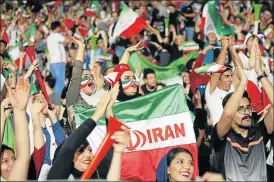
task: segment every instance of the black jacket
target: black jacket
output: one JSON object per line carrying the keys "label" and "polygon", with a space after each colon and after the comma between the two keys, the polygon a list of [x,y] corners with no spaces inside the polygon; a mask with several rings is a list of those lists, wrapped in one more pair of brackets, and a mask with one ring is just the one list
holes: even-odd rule
{"label": "black jacket", "polygon": [[[82,175],[82,173],[74,168],[73,158],[75,153],[82,143],[84,143],[89,134],[91,133],[96,126],[96,122],[92,119],[88,119],[83,123],[68,137],[63,145],[63,146],[56,150],[56,156],[53,162],[53,164],[49,172],[47,180],[66,179],[68,179],[71,174],[73,175],[75,179],[79,179]],[[96,179],[100,178],[102,179],[106,179],[110,164],[112,156],[112,149],[111,149],[103,160],[102,160],[94,174],[93,174],[91,178],[95,178]]]}

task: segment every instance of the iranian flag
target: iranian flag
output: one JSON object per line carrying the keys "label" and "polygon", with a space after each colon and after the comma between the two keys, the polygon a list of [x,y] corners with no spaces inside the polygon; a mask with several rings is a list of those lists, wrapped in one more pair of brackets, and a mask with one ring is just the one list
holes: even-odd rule
{"label": "iranian flag", "polygon": [[226,66],[220,64],[212,63],[211,64],[207,64],[201,67],[195,69],[194,71],[197,73],[223,73],[225,71],[226,67]]}
{"label": "iranian flag", "polygon": [[141,31],[147,26],[146,22],[140,17],[131,9],[125,4],[126,3],[121,2],[122,6],[122,10],[119,17],[117,24],[114,30],[113,37],[117,37],[120,36],[124,38],[124,39],[129,38],[133,36],[138,34]]}
{"label": "iranian flag", "polygon": [[[182,73],[184,69],[187,62],[186,58],[184,57],[178,58],[180,59],[175,60],[170,64],[166,66],[160,66],[153,63],[147,60],[140,56],[136,53],[132,53],[130,57],[129,62],[130,67],[134,70],[137,70],[140,66],[141,64],[142,69],[148,68],[152,68],[155,71],[157,80],[158,80],[162,81],[174,78]],[[188,59],[190,59],[194,58],[195,59],[198,57],[199,53],[200,52],[191,52],[187,54],[186,55]]]}
{"label": "iranian flag", "polygon": [[[9,49],[8,53],[13,62],[19,67],[20,59],[20,57],[24,55],[24,53],[22,53],[19,49],[19,43],[16,43],[13,47]],[[26,33],[25,31],[26,36],[28,37],[30,41],[34,42],[34,37],[36,30],[35,24],[31,24],[28,29]],[[23,41],[23,46],[27,46],[29,44],[25,41]],[[26,58],[26,54],[23,59],[23,63],[25,64]]]}
{"label": "iranian flag", "polygon": [[184,53],[195,52],[199,51],[199,46],[196,42],[192,41],[187,41],[183,43],[180,47],[181,51],[182,49]]}
{"label": "iranian flag", "polygon": [[202,20],[200,26],[201,27],[203,27],[204,31],[203,30],[204,35],[207,35],[209,31],[210,32],[216,32],[216,33],[218,37],[228,35],[234,35],[234,30],[232,26],[226,25],[224,23],[222,18],[220,14],[219,6],[217,4],[215,0],[212,0],[205,4],[204,9],[203,7]]}
{"label": "iranian flag", "polygon": [[[159,162],[172,148],[179,147],[184,148],[190,151],[194,157],[194,167],[195,165],[194,177],[198,176],[198,166],[196,140],[193,128],[193,119],[186,103],[186,100],[183,89],[180,85],[172,85],[151,94],[124,102],[116,103],[114,106],[115,117],[126,125],[131,128],[131,140],[130,145],[123,155],[122,162],[121,180],[128,180],[155,181],[156,175],[156,170]],[[98,122],[96,127],[92,132],[87,139],[91,145],[94,155],[106,134],[106,123],[103,116],[103,119]],[[75,120],[78,126],[91,116],[96,109],[81,108],[78,106],[73,106],[76,110],[76,116]]]}
{"label": "iranian flag", "polygon": [[99,54],[97,57],[98,60],[104,62],[111,62],[112,58],[112,54],[106,53],[102,54]]}

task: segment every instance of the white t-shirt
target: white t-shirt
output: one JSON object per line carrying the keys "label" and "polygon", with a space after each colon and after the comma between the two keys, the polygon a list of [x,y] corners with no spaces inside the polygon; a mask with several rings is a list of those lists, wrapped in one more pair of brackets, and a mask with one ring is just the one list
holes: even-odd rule
{"label": "white t-shirt", "polygon": [[205,97],[208,109],[210,113],[211,119],[212,120],[214,125],[218,122],[221,117],[222,113],[223,113],[223,109],[222,102],[225,96],[230,93],[233,92],[234,92],[235,89],[232,83],[231,87],[229,91],[220,90],[217,86],[216,88],[212,94],[210,94],[210,81],[207,85],[205,92]]}
{"label": "white t-shirt", "polygon": [[50,63],[65,63],[67,62],[65,49],[63,43],[65,39],[66,38],[59,33],[57,33],[51,32],[47,39],[47,45],[49,53],[50,59]]}
{"label": "white t-shirt", "polygon": [[5,82],[5,78],[1,73],[1,83],[0,81],[1,87],[1,91],[3,87]]}

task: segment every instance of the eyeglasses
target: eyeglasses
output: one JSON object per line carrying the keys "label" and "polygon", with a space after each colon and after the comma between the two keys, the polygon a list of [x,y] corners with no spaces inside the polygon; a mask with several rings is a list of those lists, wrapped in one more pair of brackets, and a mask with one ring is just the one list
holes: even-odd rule
{"label": "eyeglasses", "polygon": [[238,107],[238,112],[241,114],[245,114],[246,111],[250,112],[249,113],[253,111],[254,110],[252,106],[251,107],[250,105],[246,107],[242,106]]}

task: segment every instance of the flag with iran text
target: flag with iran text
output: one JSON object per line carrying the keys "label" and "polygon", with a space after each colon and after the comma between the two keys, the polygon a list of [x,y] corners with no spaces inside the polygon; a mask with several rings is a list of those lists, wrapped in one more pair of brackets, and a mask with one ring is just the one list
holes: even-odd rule
{"label": "flag with iran text", "polygon": [[[127,101],[114,104],[114,114],[117,119],[131,128],[131,141],[130,145],[123,155],[122,162],[121,180],[127,180],[156,181],[156,170],[159,162],[172,148],[181,147],[190,151],[194,157],[194,167],[195,165],[194,177],[198,176],[198,165],[196,141],[193,126],[193,119],[186,103],[186,99],[182,87],[179,84],[168,86],[163,89],[153,93]],[[106,123],[103,117],[98,123],[96,127],[92,132],[87,139],[91,145],[94,155],[106,134]],[[78,126],[91,116],[95,109],[88,109],[77,106],[74,106],[76,115],[75,121]]]}
{"label": "flag with iran text", "polygon": [[113,37],[117,37],[120,36],[126,39],[138,34],[141,31],[147,26],[146,22],[140,17],[134,11],[128,7],[125,3],[121,2],[122,6],[122,10],[119,16],[119,17],[118,21],[114,30]]}

